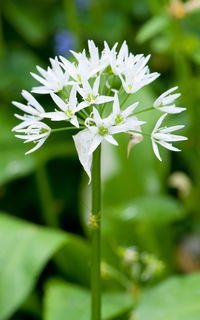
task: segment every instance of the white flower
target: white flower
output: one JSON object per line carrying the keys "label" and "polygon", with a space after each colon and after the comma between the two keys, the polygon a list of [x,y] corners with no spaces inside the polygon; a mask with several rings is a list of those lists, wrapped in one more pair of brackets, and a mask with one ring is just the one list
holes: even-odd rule
{"label": "white flower", "polygon": [[45,142],[51,131],[51,128],[47,125],[44,123],[40,121],[33,123],[27,128],[14,130],[19,133],[21,134],[14,135],[18,138],[23,139],[25,143],[32,142],[36,143],[36,146],[24,154],[28,154],[35,151],[36,150],[41,147],[44,142]]}
{"label": "white flower", "polygon": [[61,56],[60,55],[60,60],[62,61],[61,65],[71,77],[73,80],[68,81],[68,83],[69,85],[80,84],[82,83],[82,79],[84,78],[88,79],[89,77],[89,69],[87,59],[85,55],[85,54],[84,50],[83,53],[78,53],[72,52],[78,61],[78,65],[77,66],[73,63],[69,61],[65,58]]}
{"label": "white flower", "polygon": [[137,102],[131,105],[124,110],[121,110],[120,108],[119,99],[117,93],[115,93],[113,105],[113,112],[111,115],[113,118],[114,125],[117,125],[117,132],[126,132],[130,130],[137,130],[136,127],[137,126],[146,123],[143,121],[139,121],[136,116],[131,115],[139,103]]}
{"label": "white flower", "polygon": [[93,87],[91,87],[89,83],[86,79],[82,79],[82,88],[78,87],[77,90],[84,100],[84,101],[80,103],[80,107],[83,108],[85,108],[91,105],[92,104],[102,104],[113,100],[114,98],[114,97],[99,95],[99,88],[100,80],[100,76],[98,76],[94,82]]}
{"label": "white flower", "polygon": [[69,74],[67,72],[63,72],[62,68],[61,68],[57,57],[54,58],[56,59],[50,59],[51,64],[52,68],[48,67],[47,71],[42,68],[38,66],[36,67],[39,72],[42,76],[42,77],[34,73],[31,73],[32,76],[44,86],[33,87],[32,92],[36,93],[43,94],[54,92],[58,92],[63,89],[63,87],[67,85],[68,83]]}
{"label": "white flower", "polygon": [[105,54],[107,54],[107,59],[109,59],[109,62],[112,70],[114,74],[119,75],[119,74],[124,72],[127,59],[128,59],[128,47],[126,43],[126,41],[124,41],[122,45],[118,54],[117,54],[115,49],[117,44],[110,50],[106,42],[105,43]]}
{"label": "white flower", "polygon": [[159,96],[155,101],[153,105],[154,107],[155,108],[166,113],[174,114],[179,113],[187,109],[185,108],[176,107],[175,104],[172,104],[176,98],[177,99],[181,94],[179,93],[173,94],[171,95],[170,93],[176,90],[177,90],[178,87],[177,86],[168,90]]}
{"label": "white flower", "polygon": [[116,145],[118,145],[117,141],[112,137],[112,133],[117,133],[116,127],[113,126],[113,117],[111,116],[108,117],[103,119],[100,117],[99,113],[95,107],[93,107],[92,118],[87,118],[85,122],[86,126],[87,126],[89,131],[93,134],[93,140],[89,150],[89,154],[92,154],[99,145],[103,140],[104,139],[110,143]]}
{"label": "white flower", "polygon": [[162,161],[161,157],[160,156],[157,144],[159,144],[164,147],[170,150],[175,151],[181,151],[181,150],[173,146],[172,145],[170,142],[180,141],[187,140],[187,138],[183,136],[171,134],[171,132],[178,130],[184,127],[184,125],[179,125],[170,127],[166,127],[160,128],[160,126],[162,122],[167,115],[167,113],[163,115],[162,115],[157,122],[155,127],[151,135],[152,143],[154,152],[157,158],[161,161]]}
{"label": "white flower", "polygon": [[130,54],[126,61],[125,69],[123,73],[123,75],[119,74],[120,80],[121,78],[122,85],[127,94],[131,94],[136,92],[141,88],[154,81],[159,75],[160,74],[156,72],[152,73],[151,74],[147,65],[146,64],[151,56],[149,54],[146,58],[142,55],[138,55],[134,56]]}
{"label": "white flower", "polygon": [[51,93],[51,96],[54,101],[57,105],[62,111],[55,110],[57,111],[53,112],[49,112],[45,113],[44,114],[43,116],[47,118],[51,118],[52,121],[58,121],[67,120],[71,122],[74,126],[79,127],[79,123],[76,115],[74,114],[77,112],[82,108],[78,106],[77,105],[76,88],[77,87],[73,86],[70,93],[69,101],[63,101],[60,97],[53,93]]}
{"label": "white flower", "polygon": [[22,91],[22,96],[26,99],[28,103],[27,105],[14,101],[11,103],[14,105],[24,112],[28,113],[23,116],[16,114],[15,115],[18,119],[22,120],[22,122],[13,128],[12,131],[17,131],[15,130],[20,129],[29,126],[30,124],[40,120],[43,118],[43,113],[45,112],[43,108],[31,94],[25,90]]}

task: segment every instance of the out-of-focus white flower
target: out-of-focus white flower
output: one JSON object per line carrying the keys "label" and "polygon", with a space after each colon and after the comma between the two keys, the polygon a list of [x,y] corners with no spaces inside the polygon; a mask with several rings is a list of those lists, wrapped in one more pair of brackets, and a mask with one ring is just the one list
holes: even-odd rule
{"label": "out-of-focus white flower", "polygon": [[185,110],[186,110],[186,108],[182,108],[178,107],[177,108],[175,104],[172,103],[182,94],[178,93],[174,94],[169,94],[178,89],[178,87],[177,86],[168,90],[159,96],[155,101],[153,105],[154,107],[155,108],[163,112],[171,114],[175,114],[180,113]]}
{"label": "out-of-focus white flower", "polygon": [[36,143],[36,146],[24,154],[28,154],[32,152],[33,152],[42,146],[42,145],[46,140],[51,132],[51,128],[47,125],[44,123],[40,121],[39,121],[32,124],[26,128],[14,130],[19,133],[21,134],[19,134],[14,135],[18,138],[23,139],[25,143],[32,142]]}
{"label": "out-of-focus white flower", "polygon": [[42,76],[42,77],[34,73],[31,73],[32,76],[44,86],[33,87],[32,92],[40,94],[45,94],[53,92],[58,92],[63,89],[63,87],[67,85],[68,81],[69,75],[67,72],[63,72],[62,68],[61,68],[57,57],[54,58],[56,59],[50,59],[51,64],[52,68],[48,67],[47,71],[42,68],[38,66],[36,67],[39,72]]}
{"label": "out-of-focus white flower", "polygon": [[89,83],[86,79],[82,79],[82,88],[78,87],[77,90],[84,100],[84,101],[80,103],[80,107],[83,108],[85,108],[93,104],[103,104],[107,102],[111,101],[115,98],[108,96],[100,95],[99,92],[100,76],[98,76],[95,81],[93,85],[93,87],[91,87]]}
{"label": "out-of-focus white flower", "polygon": [[153,148],[155,154],[157,158],[161,161],[162,161],[161,157],[160,156],[157,144],[159,144],[167,149],[174,151],[181,151],[181,150],[173,146],[172,145],[170,142],[180,141],[187,140],[187,138],[183,136],[171,134],[171,132],[181,129],[185,126],[183,125],[179,125],[170,127],[166,127],[160,128],[160,126],[162,123],[162,122],[167,115],[167,113],[163,115],[162,115],[157,122],[155,127],[152,132],[151,136]]}
{"label": "out-of-focus white flower", "polygon": [[22,120],[22,122],[13,128],[12,131],[16,131],[15,130],[24,128],[37,121],[41,120],[43,117],[42,115],[45,111],[41,105],[38,102],[30,93],[25,90],[22,91],[22,96],[26,99],[28,104],[27,105],[14,101],[11,103],[14,105],[24,112],[29,113],[22,116],[15,114],[15,115],[18,119]]}
{"label": "out-of-focus white flower", "polygon": [[126,61],[125,65],[125,69],[123,73],[123,75],[119,74],[120,80],[121,78],[122,85],[127,94],[131,94],[136,92],[143,87],[152,82],[159,76],[159,73],[155,72],[154,73],[150,73],[149,69],[146,65],[150,57],[150,55],[149,54],[146,58],[142,55],[138,55],[134,56],[130,54]]}

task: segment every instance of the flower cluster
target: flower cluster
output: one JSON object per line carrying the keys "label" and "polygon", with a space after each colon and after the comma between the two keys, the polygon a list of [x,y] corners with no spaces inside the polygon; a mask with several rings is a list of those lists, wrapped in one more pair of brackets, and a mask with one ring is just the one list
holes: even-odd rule
{"label": "flower cluster", "polygon": [[[61,56],[50,59],[51,67],[45,70],[37,65],[37,70],[40,75],[34,73],[30,73],[41,85],[32,88],[33,93],[50,95],[55,104],[55,110],[51,112],[46,111],[29,92],[23,90],[22,95],[28,103],[24,104],[14,101],[13,104],[24,112],[24,115],[14,114],[22,122],[12,129],[17,133],[16,137],[23,139],[25,143],[33,141],[36,145],[26,153],[32,152],[40,147],[51,133],[58,130],[50,127],[44,121],[61,121],[65,124],[59,130],[75,130],[79,131],[73,137],[80,161],[88,175],[91,179],[92,154],[104,139],[114,145],[119,145],[113,135],[123,132],[130,134],[130,140],[131,146],[141,141],[143,132],[141,126],[146,122],[138,120],[136,114],[140,112],[134,112],[140,102],[128,103],[128,99],[134,101],[134,93],[155,80],[160,75],[156,72],[151,73],[147,64],[151,55],[145,57],[141,54],[134,55],[129,52],[126,42],[123,43],[118,53],[117,49],[117,42],[111,49],[105,41],[103,52],[99,51],[93,41],[88,40],[89,55],[84,51],[79,53],[71,51],[75,61],[68,60]],[[182,112],[185,108],[176,107],[174,102],[181,94],[173,93],[178,87],[174,87],[157,98],[153,105],[146,110],[154,109],[164,113],[158,121],[152,133],[147,134],[151,137],[154,153],[160,161],[161,159],[158,148],[159,144],[170,150],[180,151],[169,142],[187,139],[182,136],[171,134],[171,132],[179,129],[184,126],[178,126],[159,128],[162,122],[168,113],[174,114]]]}

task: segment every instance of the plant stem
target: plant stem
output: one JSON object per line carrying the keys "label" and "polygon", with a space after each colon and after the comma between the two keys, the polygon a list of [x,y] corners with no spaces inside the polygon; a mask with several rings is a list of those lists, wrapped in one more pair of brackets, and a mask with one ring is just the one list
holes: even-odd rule
{"label": "plant stem", "polygon": [[100,249],[100,219],[101,197],[101,163],[100,165],[101,159],[101,147],[99,146],[93,154],[92,173],[92,214],[90,222],[91,228],[91,240],[92,244],[91,263],[91,320],[101,320],[101,292],[100,269],[101,254]]}

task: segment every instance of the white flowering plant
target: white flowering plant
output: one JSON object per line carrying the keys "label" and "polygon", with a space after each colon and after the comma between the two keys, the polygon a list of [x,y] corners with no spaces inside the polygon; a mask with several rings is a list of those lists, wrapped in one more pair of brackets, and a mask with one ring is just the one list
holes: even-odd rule
{"label": "white flowering plant", "polygon": [[[92,214],[90,224],[92,228],[92,281],[91,285],[92,291],[92,320],[100,320],[100,257],[100,146],[103,140],[117,147],[118,143],[115,134],[122,133],[127,133],[130,138],[128,153],[133,145],[141,142],[143,135],[147,136],[151,139],[154,152],[157,158],[161,161],[158,145],[173,151],[181,151],[177,147],[173,146],[172,142],[187,140],[184,136],[173,134],[174,131],[181,129],[183,125],[177,125],[169,127],[161,125],[168,114],[178,114],[186,109],[181,107],[176,107],[175,102],[181,93],[175,93],[178,87],[174,87],[161,94],[152,105],[146,108],[140,106],[140,101],[134,101],[134,95],[137,91],[151,83],[159,77],[159,73],[155,72],[151,73],[147,65],[150,55],[146,57],[142,54],[133,55],[129,50],[125,41],[117,52],[117,42],[111,49],[105,41],[104,48],[101,53],[92,40],[88,40],[89,55],[85,50],[79,53],[72,51],[74,62],[61,56],[50,60],[51,66],[46,71],[37,65],[37,71],[41,74],[30,73],[41,85],[32,88],[32,93],[50,95],[55,105],[55,109],[49,112],[27,91],[23,90],[22,95],[28,103],[24,104],[14,101],[14,105],[24,112],[24,115],[14,114],[22,122],[13,128],[17,138],[23,139],[25,143],[30,142],[36,144],[26,154],[33,152],[40,148],[50,135],[55,132],[68,130],[74,132],[73,138],[79,159],[89,177],[89,182],[92,181]],[[145,122],[140,118],[144,111],[155,110],[160,116],[152,132],[145,132]],[[60,122],[60,127],[54,128],[53,122]],[[129,96],[134,103],[129,103]],[[51,120],[52,125],[48,124]]]}

